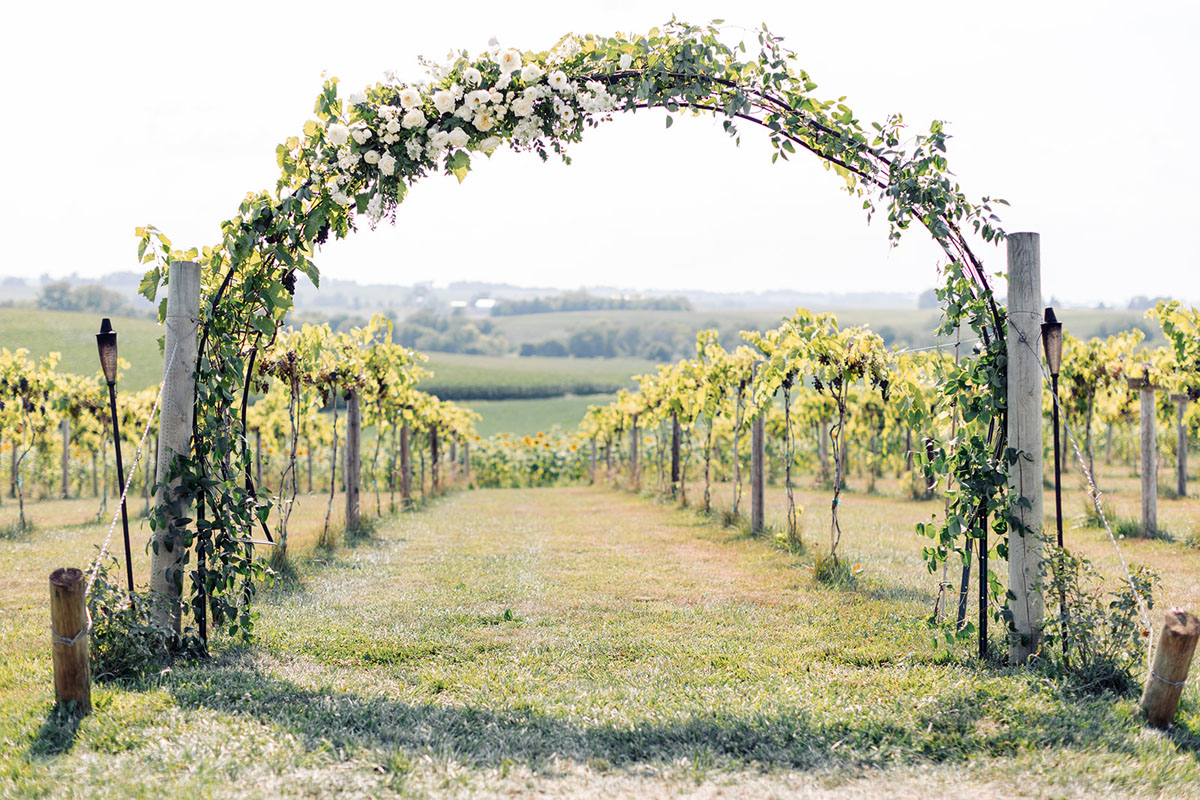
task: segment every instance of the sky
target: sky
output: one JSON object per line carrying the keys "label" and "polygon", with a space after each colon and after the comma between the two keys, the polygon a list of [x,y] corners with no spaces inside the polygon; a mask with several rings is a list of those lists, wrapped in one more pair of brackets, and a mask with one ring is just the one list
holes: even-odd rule
{"label": "sky", "polygon": [[[183,247],[211,244],[246,192],[275,186],[275,146],[310,120],[323,73],[339,77],[344,95],[378,81],[388,69],[413,80],[423,76],[417,57],[441,58],[451,49],[485,50],[490,37],[519,50],[545,50],[567,32],[644,31],[675,16],[694,22],[724,18],[732,41],[764,24],[784,37],[825,97],[845,97],[864,124],[898,111],[916,131],[938,118],[949,122],[951,167],[969,195],[1005,198],[1004,228],[1042,234],[1043,293],[1066,302],[1121,302],[1138,293],[1200,300],[1194,190],[1200,167],[1188,144],[1199,125],[1200,5],[1193,2],[954,2],[657,2],[265,2],[23,3],[7,11],[0,39],[0,66],[9,79],[0,142],[8,156],[0,202],[7,233],[0,275],[99,275],[137,266],[135,226],[152,222]],[[324,276],[367,283],[478,280],[533,286],[613,285],[631,289],[886,291],[917,293],[935,284],[940,253],[920,229],[892,249],[881,220],[868,226],[860,207],[812,157],[773,165],[765,137],[747,128],[737,147],[711,118],[683,118],[666,130],[663,111],[618,116],[573,147],[570,167],[505,150],[479,163],[461,187],[452,176],[431,176],[411,190],[395,222],[326,246],[316,258]],[[1004,248],[979,244],[989,271],[1004,269]]]}

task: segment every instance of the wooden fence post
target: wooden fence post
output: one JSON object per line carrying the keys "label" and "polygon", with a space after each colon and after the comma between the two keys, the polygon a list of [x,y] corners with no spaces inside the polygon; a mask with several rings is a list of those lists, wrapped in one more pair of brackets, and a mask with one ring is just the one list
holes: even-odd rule
{"label": "wooden fence post", "polygon": [[15,436],[10,444],[10,452],[11,456],[10,463],[10,497],[17,498],[18,479],[18,440]]}
{"label": "wooden fence post", "polygon": [[630,464],[630,476],[633,490],[637,491],[639,487],[638,442],[639,434],[637,420],[637,413],[632,416],[632,423],[630,433],[630,452],[629,456]]}
{"label": "wooden fence post", "polygon": [[1148,538],[1154,536],[1157,530],[1157,443],[1156,428],[1155,387],[1145,379],[1130,379],[1129,386],[1139,390],[1140,431],[1142,514],[1142,536]]}
{"label": "wooden fence post", "polygon": [[346,485],[345,530],[349,533],[355,531],[360,527],[360,500],[361,478],[360,442],[361,432],[361,414],[357,390],[350,390],[347,402],[346,453],[345,478]]}
{"label": "wooden fence post", "polygon": [[751,532],[758,533],[763,529],[765,513],[764,505],[765,473],[765,411],[761,411],[752,421],[751,432]]}
{"label": "wooden fence post", "polygon": [[1175,608],[1166,614],[1152,669],[1146,680],[1141,705],[1151,726],[1166,728],[1174,719],[1200,634],[1200,618],[1179,608]]}
{"label": "wooden fence post", "polygon": [[164,522],[152,536],[150,586],[152,591],[164,596],[168,602],[159,607],[160,622],[171,626],[177,634],[180,629],[180,601],[184,571],[184,534],[176,520],[190,517],[186,507],[172,496],[180,483],[177,478],[166,484],[166,479],[177,459],[186,461],[191,455],[191,445],[200,296],[200,265],[195,262],[171,262],[169,270],[168,296],[165,326],[164,369],[159,418],[159,456],[156,466],[156,483],[162,485],[155,500],[156,506],[164,511]]}
{"label": "wooden fence post", "polygon": [[89,634],[86,628],[87,623],[84,576],[81,570],[74,568],[59,568],[50,575],[52,657],[56,703],[74,703],[77,710],[87,714],[91,709],[89,659]]}
{"label": "wooden fence post", "polygon": [[1008,488],[1014,496],[1013,513],[1019,518],[1020,528],[1011,531],[1009,537],[1009,605],[1013,616],[1009,639],[1009,662],[1022,665],[1038,647],[1043,623],[1044,605],[1042,593],[1043,529],[1043,471],[1042,388],[1040,326],[1042,319],[1040,268],[1040,236],[1036,233],[1015,233],[1008,236],[1008,317],[1007,346],[1008,446],[1020,452],[1021,456],[1013,466]]}
{"label": "wooden fence post", "polygon": [[589,484],[594,485],[596,481],[597,449],[596,436],[592,435],[590,442],[590,456],[589,479]]}
{"label": "wooden fence post", "polygon": [[431,493],[436,495],[439,489],[439,438],[437,425],[433,425],[430,429],[429,439],[430,455]]}
{"label": "wooden fence post", "polygon": [[61,423],[62,442],[61,463],[62,482],[61,493],[63,499],[68,499],[70,495],[69,477],[71,424],[69,418],[64,417]]}
{"label": "wooden fence post", "polygon": [[1171,396],[1177,405],[1177,493],[1181,498],[1187,496],[1187,455],[1188,445],[1187,428],[1184,421],[1189,400],[1187,394],[1175,394]]}
{"label": "wooden fence post", "polygon": [[676,412],[672,412],[671,458],[671,498],[678,498],[681,480],[681,427]]}
{"label": "wooden fence post", "polygon": [[469,439],[464,439],[463,444],[463,457],[464,479],[469,485],[470,479],[470,444]]}
{"label": "wooden fence post", "polygon": [[412,501],[411,490],[410,438],[410,426],[406,423],[401,427],[400,440],[400,481],[402,509],[407,510],[411,508]]}

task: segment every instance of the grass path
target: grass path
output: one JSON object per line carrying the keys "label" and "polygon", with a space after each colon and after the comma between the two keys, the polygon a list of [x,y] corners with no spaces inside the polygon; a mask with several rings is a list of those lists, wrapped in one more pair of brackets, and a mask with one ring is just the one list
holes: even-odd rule
{"label": "grass path", "polygon": [[[1067,697],[1032,673],[957,662],[933,650],[922,620],[931,602],[916,548],[885,553],[863,542],[868,577],[854,591],[818,587],[794,557],[696,517],[628,493],[582,488],[457,492],[418,514],[383,520],[373,539],[304,557],[301,582],[266,592],[255,646],[228,645],[208,664],[178,667],[144,688],[96,687],[97,711],[71,732],[47,724],[49,676],[39,602],[8,604],[26,589],[18,570],[6,569],[0,642],[16,659],[0,671],[0,796],[156,796],[168,784],[174,797],[346,796],[478,797],[997,797],[1200,797],[1200,719],[1191,687],[1180,727],[1166,735],[1142,729],[1130,699]],[[878,523],[877,541],[912,529],[897,500],[863,497],[859,529]],[[67,535],[40,528],[23,546],[52,552]],[[14,568],[4,546],[0,541],[0,568]]]}

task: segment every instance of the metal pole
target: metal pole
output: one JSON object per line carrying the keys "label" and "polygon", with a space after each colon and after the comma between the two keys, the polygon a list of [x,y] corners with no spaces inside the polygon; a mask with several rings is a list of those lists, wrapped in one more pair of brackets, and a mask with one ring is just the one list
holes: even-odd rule
{"label": "metal pole", "polygon": [[1052,375],[1052,390],[1053,394],[1052,411],[1053,438],[1054,450],[1054,473],[1057,537],[1057,544],[1060,549],[1064,546],[1061,489],[1060,413],[1058,399],[1058,375]]}
{"label": "metal pole", "polygon": [[128,591],[132,594],[134,587],[132,573],[131,550],[127,514],[127,506],[125,494],[125,479],[123,464],[116,397],[115,383],[108,383],[117,474],[120,491],[120,504],[123,530]]}

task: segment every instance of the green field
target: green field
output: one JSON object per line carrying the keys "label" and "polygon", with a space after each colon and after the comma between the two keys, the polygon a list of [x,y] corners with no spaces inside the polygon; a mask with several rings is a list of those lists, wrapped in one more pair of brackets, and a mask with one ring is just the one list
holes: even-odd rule
{"label": "green field", "polygon": [[472,401],[466,405],[482,415],[482,420],[477,426],[477,432],[484,437],[499,433],[511,433],[519,435],[532,435],[540,431],[546,431],[556,425],[570,430],[577,426],[590,405],[604,405],[615,399],[615,395],[603,394],[583,396],[568,395],[563,397],[527,400],[485,401]]}
{"label": "green field", "polygon": [[426,367],[435,374],[421,383],[420,388],[447,399],[510,399],[513,395],[527,392],[535,398],[567,394],[586,394],[609,393],[632,384],[632,375],[655,371],[658,365],[641,359],[581,359],[507,356],[501,357],[440,353],[430,353]]}
{"label": "green field", "polygon": [[[92,375],[99,371],[95,334],[99,331],[102,315],[77,312],[46,311],[28,308],[0,308],[0,347],[9,349],[26,348],[35,358],[58,351],[63,356],[56,370],[79,375]],[[160,383],[162,376],[163,362],[158,343],[163,331],[155,321],[147,318],[128,318],[116,317],[111,319],[118,334],[119,356],[131,364],[119,382],[122,390],[138,390]]]}

